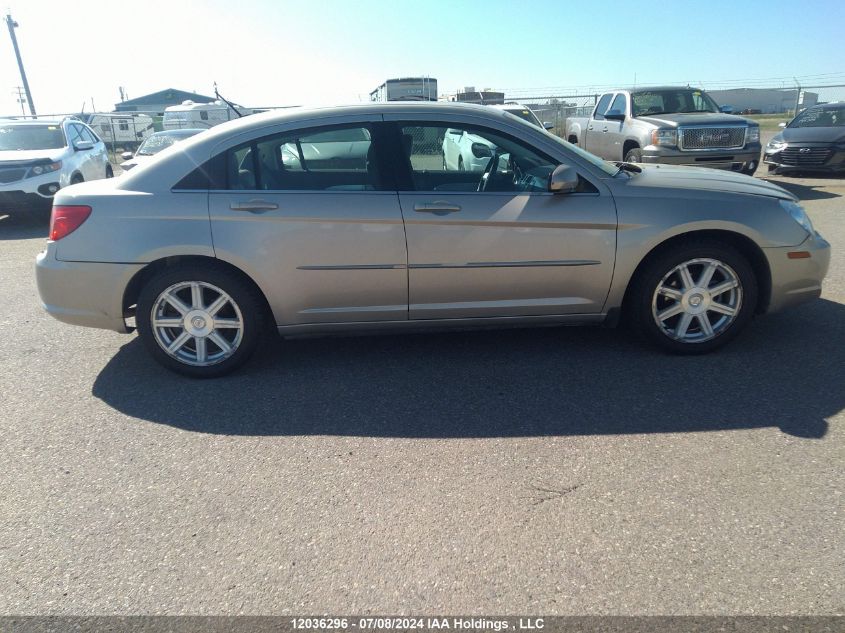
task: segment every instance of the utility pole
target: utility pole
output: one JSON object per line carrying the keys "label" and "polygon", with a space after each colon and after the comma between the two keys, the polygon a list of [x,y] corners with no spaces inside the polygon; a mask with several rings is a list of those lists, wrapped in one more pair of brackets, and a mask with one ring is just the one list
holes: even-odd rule
{"label": "utility pole", "polygon": [[15,53],[20,72],[22,82],[30,112],[33,117],[37,115],[27,79],[24,68],[14,29],[18,27],[18,23],[13,20],[11,14],[8,12],[5,18]]}
{"label": "utility pole", "polygon": [[17,100],[20,105],[22,113],[25,117],[25,112],[24,105],[27,101],[23,93],[23,89],[21,86],[17,86],[13,89],[17,95]]}

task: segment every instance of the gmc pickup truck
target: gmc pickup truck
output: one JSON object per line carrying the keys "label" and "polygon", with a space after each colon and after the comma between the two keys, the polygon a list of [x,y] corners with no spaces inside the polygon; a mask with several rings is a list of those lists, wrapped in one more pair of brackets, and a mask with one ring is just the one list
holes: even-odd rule
{"label": "gmc pickup truck", "polygon": [[691,88],[656,87],[610,91],[600,97],[590,117],[569,117],[566,124],[566,140],[606,160],[634,163],[662,163],[726,169],[752,175],[758,166],[761,153],[759,125],[745,118],[723,113],[713,99],[702,90]]}

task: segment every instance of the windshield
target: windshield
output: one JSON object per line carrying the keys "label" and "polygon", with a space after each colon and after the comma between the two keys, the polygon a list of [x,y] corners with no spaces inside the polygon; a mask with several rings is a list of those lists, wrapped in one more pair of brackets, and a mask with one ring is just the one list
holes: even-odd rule
{"label": "windshield", "polygon": [[66,146],[64,135],[60,125],[0,125],[0,151],[59,149]]}
{"label": "windshield", "polygon": [[631,96],[632,100],[632,113],[634,117],[659,114],[705,112],[719,113],[719,107],[712,98],[703,91],[688,89],[680,89],[676,90],[662,90],[634,92]]}
{"label": "windshield", "polygon": [[138,155],[153,155],[161,151],[177,142],[186,138],[192,135],[178,134],[154,134],[148,138],[142,143],[137,152]]}
{"label": "windshield", "polygon": [[517,108],[513,109],[506,109],[505,111],[532,124],[536,126],[542,127],[539,122],[539,121],[532,111],[526,108]]}
{"label": "windshield", "polygon": [[811,108],[806,110],[797,116],[787,127],[791,128],[816,127],[845,127],[845,107],[838,106],[828,107]]}

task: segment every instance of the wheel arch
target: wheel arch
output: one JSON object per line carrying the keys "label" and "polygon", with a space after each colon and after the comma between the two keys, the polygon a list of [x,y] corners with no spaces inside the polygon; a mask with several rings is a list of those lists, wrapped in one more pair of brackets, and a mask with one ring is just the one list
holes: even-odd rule
{"label": "wheel arch", "polygon": [[161,272],[168,269],[194,264],[213,267],[233,273],[242,279],[245,284],[249,285],[260,299],[268,323],[276,323],[273,314],[266,296],[260,287],[250,276],[237,266],[217,258],[200,255],[178,256],[165,257],[155,260],[146,265],[131,278],[123,293],[122,306],[124,316],[132,316],[141,291],[148,281]]}
{"label": "wheel arch", "polygon": [[755,313],[760,314],[766,312],[770,302],[772,287],[771,271],[765,255],[760,247],[749,237],[733,231],[714,229],[707,229],[687,232],[670,237],[656,245],[642,258],[628,281],[622,303],[623,314],[630,304],[630,292],[639,276],[650,262],[667,251],[680,245],[704,241],[711,241],[730,245],[746,257],[755,275],[758,285],[758,298]]}
{"label": "wheel arch", "polygon": [[634,149],[641,149],[640,143],[636,140],[632,139],[627,139],[624,141],[622,155],[622,160],[624,160],[628,153],[630,151]]}

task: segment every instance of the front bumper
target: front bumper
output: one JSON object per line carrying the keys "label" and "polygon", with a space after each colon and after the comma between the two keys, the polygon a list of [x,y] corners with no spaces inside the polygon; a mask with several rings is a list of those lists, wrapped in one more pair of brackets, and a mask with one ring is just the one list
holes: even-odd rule
{"label": "front bumper", "polygon": [[740,149],[732,150],[711,150],[683,151],[676,148],[650,145],[642,149],[642,163],[705,167],[737,171],[756,168],[760,161],[762,146],[758,143],[751,143]]}
{"label": "front bumper", "polygon": [[124,318],[122,302],[125,290],[133,276],[143,268],[144,264],[121,264],[59,261],[55,257],[55,243],[48,242],[47,248],[36,257],[36,278],[38,290],[44,309],[52,316],[60,321],[75,325],[105,329],[124,333],[129,331]]}
{"label": "front bumper", "polygon": [[34,206],[49,206],[52,202],[53,196],[61,188],[60,177],[60,172],[52,172],[42,175],[18,180],[8,183],[0,184],[0,210],[7,208]]}
{"label": "front bumper", "polygon": [[845,149],[832,144],[820,144],[804,143],[802,144],[788,144],[775,149],[767,147],[764,152],[763,162],[781,171],[813,171],[834,173],[845,171]]}
{"label": "front bumper", "polygon": [[[763,251],[768,261],[772,280],[771,296],[767,312],[775,312],[790,306],[806,302],[819,297],[822,289],[822,282],[829,268],[830,256],[830,244],[816,232],[798,246],[786,247],[764,248]],[[789,253],[804,253],[809,253],[809,257],[790,258]]]}

